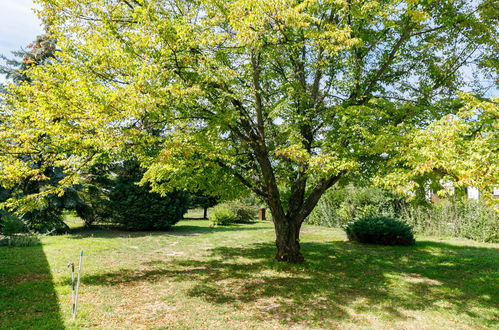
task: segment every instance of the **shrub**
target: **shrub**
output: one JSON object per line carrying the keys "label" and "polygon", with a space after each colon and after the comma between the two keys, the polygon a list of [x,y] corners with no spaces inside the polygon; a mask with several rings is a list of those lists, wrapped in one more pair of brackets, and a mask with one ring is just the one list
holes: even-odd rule
{"label": "shrub", "polygon": [[248,223],[256,221],[258,214],[258,209],[254,206],[246,204],[240,201],[233,201],[224,204],[235,214],[236,219],[235,223]]}
{"label": "shrub", "polygon": [[253,205],[249,205],[241,201],[232,201],[219,204],[212,209],[209,219],[214,226],[221,225],[228,225],[236,223],[250,223],[256,221],[257,217],[258,209]]}
{"label": "shrub", "polygon": [[188,193],[181,191],[174,192],[162,197],[159,193],[151,192],[149,185],[140,186],[136,183],[141,179],[143,171],[137,162],[131,161],[127,161],[116,170],[118,175],[112,184],[108,197],[109,198],[108,205],[111,221],[122,226],[128,230],[162,230],[169,229],[181,219],[187,210],[189,205],[189,197]]}
{"label": "shrub", "polygon": [[31,234],[15,234],[17,235],[6,236],[2,239],[0,239],[0,246],[17,247],[24,247],[33,246],[41,244],[41,243],[37,235]]}
{"label": "shrub", "polygon": [[5,214],[1,217],[0,226],[0,233],[4,235],[4,237],[0,236],[0,245],[3,245],[11,247],[20,247],[31,246],[41,244],[37,236],[29,233],[28,229],[24,223],[17,217],[10,214]]}
{"label": "shrub", "polygon": [[69,227],[65,223],[63,219],[62,212],[63,209],[53,206],[50,201],[44,206],[39,209],[24,213],[19,215],[19,218],[25,223],[29,230],[40,233],[46,234],[51,233],[55,233],[59,234],[69,232]]}
{"label": "shrub", "polygon": [[238,219],[236,214],[227,206],[228,205],[224,203],[218,205],[213,208],[209,216],[209,219],[213,226],[223,225],[222,226],[236,223]]}
{"label": "shrub", "polygon": [[411,228],[406,223],[389,217],[367,217],[359,219],[348,224],[345,228],[345,230],[349,240],[364,243],[387,245],[411,245],[415,243],[414,236]]}
{"label": "shrub", "polygon": [[306,220],[307,223],[332,227],[342,227],[353,220],[368,217],[377,217],[382,216],[395,217],[403,203],[403,198],[397,195],[378,188],[363,187],[349,186],[331,189],[321,198],[317,206],[311,214]]}
{"label": "shrub", "polygon": [[485,242],[499,242],[499,212],[491,207],[486,205],[483,201],[467,199],[450,201],[442,201],[432,205],[426,206],[408,206],[403,208],[401,214],[401,219],[413,227],[416,232],[425,235],[462,237]]}
{"label": "shrub", "polygon": [[0,221],[0,233],[6,236],[8,236],[20,233],[25,233],[28,231],[25,225],[19,218],[9,214],[3,215]]}

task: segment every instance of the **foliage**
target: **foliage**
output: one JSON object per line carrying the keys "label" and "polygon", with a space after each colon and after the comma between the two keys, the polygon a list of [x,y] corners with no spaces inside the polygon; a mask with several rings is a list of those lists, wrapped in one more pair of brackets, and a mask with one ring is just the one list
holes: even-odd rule
{"label": "foliage", "polygon": [[5,215],[0,218],[0,246],[4,245],[11,247],[23,247],[36,245],[40,243],[38,236],[30,232],[22,220],[15,216],[11,215]]}
{"label": "foliage", "polygon": [[191,194],[190,200],[191,202],[189,206],[191,208],[199,208],[197,207],[203,208],[207,208],[215,206],[217,203],[217,198],[215,197],[205,195],[201,193],[191,193],[190,196]]}
{"label": "foliage", "polygon": [[57,233],[59,234],[67,232],[69,228],[64,222],[62,214],[62,209],[55,208],[54,205],[49,202],[47,204],[37,209],[23,213],[18,215],[20,219],[24,222],[29,229],[36,232],[48,234],[51,233]]}
{"label": "foliage", "polygon": [[147,185],[141,186],[137,184],[140,179],[143,172],[138,163],[133,161],[127,161],[115,168],[116,176],[109,190],[108,199],[108,209],[111,215],[110,221],[121,225],[128,230],[160,230],[169,229],[182,218],[183,214],[187,211],[189,203],[189,193],[182,191],[176,191],[163,196],[157,193],[151,191]]}
{"label": "foliage", "polygon": [[[45,153],[50,153],[48,143],[45,144],[38,154],[28,153],[16,153],[12,155],[17,163],[22,164],[30,173],[9,185],[9,190],[0,186],[0,203],[10,201],[11,209],[29,230],[46,233],[51,232],[65,232],[68,228],[62,220],[62,209],[76,209],[84,206],[74,187],[70,186],[63,188],[58,195],[51,192],[51,187],[57,186],[60,181],[64,181],[65,175],[61,167],[49,162],[43,165]],[[38,66],[48,65],[55,60],[56,40],[47,34],[36,37],[35,41],[27,46],[27,50],[16,51],[12,52],[18,59],[7,59],[4,55],[0,57],[8,62],[4,66],[0,66],[0,73],[17,85],[29,85],[32,81],[29,75],[29,71]],[[15,116],[20,109],[11,109],[14,113],[4,112],[7,117],[6,126],[10,125],[9,116]],[[16,205],[15,200],[24,198],[30,202],[23,205]],[[34,196],[40,196],[37,201],[31,200]],[[8,127],[17,131],[18,127]],[[20,242],[26,238],[19,238]],[[36,171],[41,171],[35,176]],[[6,210],[2,213],[9,214]],[[3,151],[8,153],[8,149]]]}
{"label": "foliage", "polygon": [[[37,176],[41,172],[11,156],[18,153],[39,153],[44,149],[46,161],[64,166],[67,177],[61,184],[70,185],[80,180],[81,168],[91,163],[102,152],[126,150],[135,154],[147,169],[142,181],[161,194],[184,188],[191,191],[201,190],[228,199],[251,190],[267,203],[276,226],[278,259],[297,262],[303,259],[299,251],[299,232],[303,221],[312,211],[323,193],[338,182],[357,176],[377,176],[384,184],[402,189],[404,182],[414,182],[408,189],[417,190],[416,184],[432,174],[479,186],[496,180],[493,124],[482,126],[482,122],[493,122],[498,100],[483,98],[489,88],[480,81],[467,82],[464,68],[472,66],[476,76],[496,81],[497,65],[496,19],[493,1],[393,0],[374,1],[214,0],[193,1],[41,0],[41,16],[60,46],[59,61],[30,70],[31,83],[11,87],[12,97],[7,98],[7,109],[18,109],[0,131],[0,142],[10,153],[0,157],[0,177],[7,185],[22,178]],[[457,146],[459,156],[432,157],[446,148]],[[473,108],[474,116],[461,116],[463,108]],[[455,93],[471,89],[478,98]],[[425,142],[437,140],[439,135],[445,137],[443,144]],[[478,134],[483,127],[488,134]]]}
{"label": "foliage", "polygon": [[226,204],[222,203],[215,206],[212,210],[209,216],[209,219],[213,226],[225,226],[233,224],[237,222],[238,218],[231,208]]}
{"label": "foliage", "polygon": [[351,221],[366,217],[378,217],[383,216],[396,217],[405,201],[403,197],[381,189],[372,187],[356,187],[352,185],[347,185],[349,186],[332,189],[323,195],[316,208],[306,220],[307,223],[332,227],[342,227]]}
{"label": "foliage", "polygon": [[389,217],[366,217],[354,221],[350,223],[344,228],[349,240],[364,243],[387,245],[413,245],[415,242],[414,236],[410,226],[403,222]]}
{"label": "foliage", "polygon": [[86,226],[89,226],[96,223],[100,223],[109,222],[112,215],[112,210],[110,209],[109,196],[110,191],[113,189],[115,182],[112,178],[113,165],[103,161],[91,166],[85,170],[85,178],[81,188],[79,189],[78,193],[83,202],[80,206],[75,209],[78,216],[84,221]]}
{"label": "foliage", "polygon": [[393,159],[392,163],[399,162],[402,166],[378,180],[402,193],[410,189],[421,193],[412,197],[424,198],[424,191],[428,186],[439,195],[443,196],[454,193],[445,188],[450,182],[455,191],[463,191],[467,187],[479,187],[482,192],[482,198],[493,204],[498,202],[492,196],[490,188],[499,183],[499,99],[485,100],[461,92],[462,106],[457,113],[447,115],[433,122],[423,129],[414,131],[406,136],[400,147],[408,151]]}
{"label": "foliage", "polygon": [[12,235],[20,233],[26,233],[28,230],[25,225],[19,218],[12,215],[5,215],[0,218],[0,234],[2,234],[6,236]]}
{"label": "foliage", "polygon": [[34,234],[29,233],[27,234],[18,234],[6,236],[5,238],[1,239],[0,240],[0,246],[17,247],[28,247],[32,246],[39,245],[41,244],[38,236]]}
{"label": "foliage", "polygon": [[236,223],[250,223],[256,221],[258,209],[254,206],[243,202],[244,201],[237,200],[219,204],[214,207],[209,217],[209,219],[213,225],[228,225]]}
{"label": "foliage", "polygon": [[207,219],[207,209],[216,205],[218,201],[218,197],[210,196],[206,195],[201,192],[198,192],[194,193],[190,193],[190,200],[189,209],[198,208],[202,208],[203,210],[203,218]]}
{"label": "foliage", "polygon": [[55,58],[56,44],[56,40],[47,34],[42,34],[44,35],[37,36],[34,42],[28,45],[26,50],[22,49],[18,51],[13,51],[12,54],[16,57],[13,59],[8,58],[3,55],[0,55],[0,59],[5,61],[7,65],[0,65],[0,74],[4,75],[6,79],[10,80],[15,84],[19,84],[24,82],[29,83],[31,80],[27,73],[33,66],[50,64]]}
{"label": "foliage", "polygon": [[419,204],[413,202],[407,203],[403,197],[378,188],[368,187],[355,187],[350,185],[345,187],[330,190],[323,196],[317,207],[307,219],[307,223],[331,227],[343,227],[351,221],[365,217],[389,217],[398,218],[411,226],[414,232],[421,235],[462,237],[485,242],[497,242],[499,229],[499,214],[493,206],[489,206],[485,201],[468,199],[457,196],[449,196],[440,202]]}
{"label": "foliage", "polygon": [[245,203],[240,200],[237,200],[225,203],[224,203],[235,215],[237,223],[248,223],[256,221],[258,210],[255,206]]}
{"label": "foliage", "polygon": [[427,206],[413,206],[409,205],[403,208],[399,218],[414,228],[414,231],[419,234],[435,236],[447,236],[462,237],[485,242],[499,242],[499,213],[494,207],[488,206],[482,201],[478,200],[464,199],[458,200],[446,200]]}

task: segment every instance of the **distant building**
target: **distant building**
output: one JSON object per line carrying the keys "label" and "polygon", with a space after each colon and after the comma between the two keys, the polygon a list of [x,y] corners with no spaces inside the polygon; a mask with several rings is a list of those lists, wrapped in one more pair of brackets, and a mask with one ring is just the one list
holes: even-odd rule
{"label": "distant building", "polygon": [[[480,199],[480,192],[477,188],[473,187],[468,187],[466,190],[467,195],[468,199],[474,199],[476,200]],[[493,198],[498,199],[499,199],[499,187],[494,187],[493,190]]]}
{"label": "distant building", "polygon": [[466,190],[467,195],[468,199],[473,199],[478,200],[480,196],[479,190],[477,188],[473,187],[468,187]]}

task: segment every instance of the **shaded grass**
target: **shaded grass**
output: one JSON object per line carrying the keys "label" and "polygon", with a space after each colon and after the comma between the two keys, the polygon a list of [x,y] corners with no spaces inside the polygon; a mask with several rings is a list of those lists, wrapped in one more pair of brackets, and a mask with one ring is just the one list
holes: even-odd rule
{"label": "shaded grass", "polygon": [[41,245],[29,246],[31,247],[0,248],[0,328],[9,329],[63,329],[64,325],[60,313],[59,304],[50,269]]}
{"label": "shaded grass", "polygon": [[[439,240],[422,237],[414,247],[384,247],[347,242],[340,230],[310,226],[304,226],[302,242],[306,263],[299,265],[288,265],[273,261],[273,231],[271,223],[258,223],[245,226],[210,228],[207,221],[182,221],[170,232],[134,232],[78,229],[71,235],[43,238],[43,247],[53,278],[45,269],[37,279],[39,272],[25,267],[22,258],[28,255],[26,248],[0,249],[0,258],[9,259],[9,267],[0,266],[1,281],[12,284],[19,294],[26,289],[14,283],[20,278],[32,277],[34,282],[51,283],[56,294],[51,299],[58,308],[46,315],[47,319],[56,316],[56,325],[77,328],[287,328],[291,327],[392,328],[494,328],[498,320],[499,264],[498,245],[459,240]],[[70,321],[70,275],[64,265],[70,260],[76,260],[80,248],[85,250],[80,311],[77,321]],[[16,314],[5,312],[15,295],[0,296],[6,299],[5,305],[0,302],[0,328],[16,327],[23,328],[29,318],[22,304],[14,305],[9,311],[18,310]]]}

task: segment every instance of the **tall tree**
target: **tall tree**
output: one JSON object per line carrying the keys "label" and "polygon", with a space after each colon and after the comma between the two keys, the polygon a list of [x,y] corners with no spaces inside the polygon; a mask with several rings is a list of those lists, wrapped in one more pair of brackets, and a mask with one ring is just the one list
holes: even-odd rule
{"label": "tall tree", "polygon": [[[64,209],[80,210],[88,210],[88,206],[84,204],[77,191],[80,187],[68,186],[64,188],[64,194],[54,195],[50,187],[57,186],[64,177],[63,168],[55,166],[51,161],[45,161],[45,153],[42,148],[35,152],[15,152],[10,155],[15,161],[24,165],[30,171],[19,180],[9,185],[9,190],[0,186],[1,203],[21,198],[25,201],[30,200],[36,202],[29,205],[20,204],[11,208],[30,230],[42,232],[63,232],[69,229],[63,220],[62,213]],[[24,49],[12,52],[15,58],[8,58],[4,56],[0,56],[7,64],[0,66],[0,71],[11,84],[18,86],[25,84],[29,85],[32,81],[28,73],[35,67],[47,65],[57,60],[55,55],[56,49],[56,40],[47,34],[36,36],[36,39]],[[3,125],[10,130],[17,130],[20,128],[11,126],[14,122],[9,119],[16,116],[19,109],[9,108],[7,112],[2,113]],[[8,98],[17,96],[2,87],[2,96]],[[18,143],[10,139],[9,148],[0,150],[7,153]],[[41,135],[38,142],[44,143]],[[50,142],[43,147],[50,148]],[[41,196],[45,198],[31,198]],[[20,134],[24,134],[21,130]]]}
{"label": "tall tree", "polygon": [[[446,115],[456,113],[463,103],[456,95],[456,91],[468,89],[483,98],[484,87],[477,81],[467,81],[471,71],[477,72],[477,77],[497,77],[497,70],[479,71],[493,64],[497,23],[492,1],[442,0],[195,0],[91,0],[83,2],[74,0],[41,0],[43,7],[41,14],[63,50],[60,62],[32,71],[33,85],[16,88],[17,98],[10,101],[9,106],[23,107],[23,116],[30,121],[28,137],[6,133],[5,140],[23,141],[19,150],[32,150],[38,143],[35,137],[41,132],[50,137],[54,162],[65,164],[68,178],[77,178],[79,168],[102,150],[118,150],[124,146],[138,155],[142,165],[148,168],[143,180],[155,190],[164,193],[180,187],[227,195],[244,188],[252,191],[266,201],[271,211],[276,233],[277,261],[302,262],[299,239],[301,225],[326,190],[353,175],[372,176],[412,164],[404,158],[406,139]],[[14,174],[3,173],[6,182],[22,175],[23,170],[14,165]]]}

